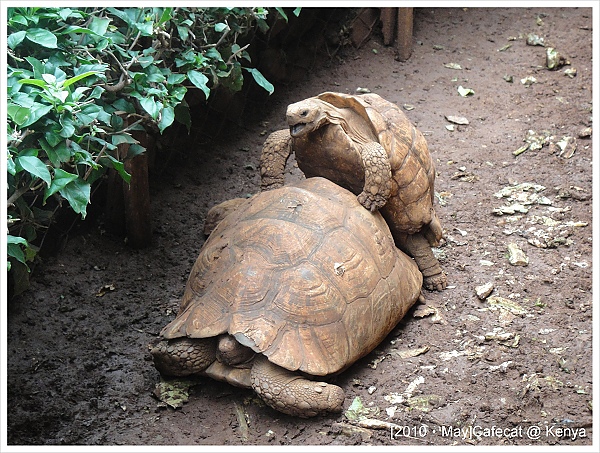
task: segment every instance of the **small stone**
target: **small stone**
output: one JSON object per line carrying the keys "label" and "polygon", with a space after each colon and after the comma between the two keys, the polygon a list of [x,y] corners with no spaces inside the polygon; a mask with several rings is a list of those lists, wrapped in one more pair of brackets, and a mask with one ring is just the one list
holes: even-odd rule
{"label": "small stone", "polygon": [[448,115],[444,117],[450,122],[461,125],[468,125],[469,123],[468,119],[464,117],[458,116],[454,116],[450,115],[449,117]]}
{"label": "small stone", "polygon": [[545,46],[544,42],[544,38],[537,35],[533,33],[529,33],[526,38],[526,44],[532,46]]}
{"label": "small stone", "polygon": [[313,388],[314,392],[318,393],[322,393],[323,392],[323,388],[317,386]]}
{"label": "small stone", "polygon": [[531,76],[524,77],[526,78],[521,79],[521,83],[527,87],[532,85],[532,84],[537,82],[537,80],[535,77]]}
{"label": "small stone", "polygon": [[509,256],[509,263],[514,266],[527,266],[529,262],[528,258],[523,251],[519,248],[517,244],[512,243],[508,244]]}
{"label": "small stone", "polygon": [[565,65],[571,64],[569,62],[563,55],[559,54],[557,50],[549,46],[546,50],[546,65],[548,69],[557,69]]}
{"label": "small stone", "polygon": [[373,394],[376,390],[377,388],[374,386],[370,386],[367,391],[369,394],[369,395]]}
{"label": "small stone", "polygon": [[586,127],[578,132],[578,137],[581,138],[586,138],[591,136],[592,134],[592,128],[590,127]]}
{"label": "small stone", "polygon": [[480,300],[484,300],[490,295],[494,288],[494,286],[493,282],[489,282],[487,283],[476,287],[475,290],[477,296]]}

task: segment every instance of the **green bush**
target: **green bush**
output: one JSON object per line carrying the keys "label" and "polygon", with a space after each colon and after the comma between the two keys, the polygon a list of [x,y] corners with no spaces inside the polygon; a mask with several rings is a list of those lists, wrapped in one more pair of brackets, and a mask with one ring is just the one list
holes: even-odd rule
{"label": "green bush", "polygon": [[[123,160],[146,151],[130,134],[134,130],[153,128],[161,132],[177,121],[189,127],[191,120],[185,96],[188,89],[199,89],[207,99],[213,89],[221,85],[234,92],[242,89],[245,74],[252,74],[252,79],[271,94],[273,87],[252,64],[244,39],[256,30],[267,31],[268,8],[186,8],[174,7],[152,8],[31,8],[8,8],[7,142],[8,200],[8,271],[16,262],[25,269],[38,250],[33,245],[40,231],[48,227],[54,213],[64,202],[79,215],[85,218],[94,183],[110,168],[114,168],[126,182],[131,177],[124,169]],[[122,158],[116,153],[117,145],[129,143],[129,155]],[[277,7],[278,13],[287,20],[284,11]]]}

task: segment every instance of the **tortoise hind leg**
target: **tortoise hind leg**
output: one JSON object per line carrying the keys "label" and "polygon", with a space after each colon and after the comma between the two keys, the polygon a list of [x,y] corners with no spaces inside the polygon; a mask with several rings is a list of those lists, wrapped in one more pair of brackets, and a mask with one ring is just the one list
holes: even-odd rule
{"label": "tortoise hind leg", "polygon": [[286,163],[291,153],[291,137],[288,129],[276,131],[270,134],[265,141],[263,147],[260,161],[261,173],[261,190],[267,190],[277,188],[284,185],[284,173]]}
{"label": "tortoise hind leg", "polygon": [[161,374],[172,376],[186,376],[203,372],[216,358],[217,342],[216,338],[199,339],[185,338],[186,337],[169,340],[162,340],[152,347],[151,352],[155,366]]}
{"label": "tortoise hind leg", "polygon": [[335,385],[309,380],[273,364],[265,356],[257,355],[254,362],[251,372],[252,387],[265,403],[275,409],[286,414],[306,418],[330,412],[340,412],[345,398],[343,390]]}
{"label": "tortoise hind leg", "polygon": [[409,255],[413,257],[419,269],[423,275],[423,286],[427,289],[441,291],[445,289],[447,285],[447,276],[443,271],[438,261],[433,254],[430,243],[426,237],[421,231],[410,235],[405,235],[398,244],[399,248]]}

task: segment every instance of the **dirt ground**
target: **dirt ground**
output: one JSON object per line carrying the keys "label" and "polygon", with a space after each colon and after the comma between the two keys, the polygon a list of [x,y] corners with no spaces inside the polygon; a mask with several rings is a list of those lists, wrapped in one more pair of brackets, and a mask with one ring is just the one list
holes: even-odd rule
{"label": "dirt ground", "polygon": [[[379,31],[360,49],[346,47],[331,60],[324,60],[301,82],[279,87],[266,106],[264,116],[250,118],[210,145],[176,150],[151,181],[154,240],[148,249],[132,250],[124,242],[105,233],[101,219],[73,230],[61,252],[37,266],[28,292],[9,302],[7,333],[7,444],[12,445],[296,445],[426,446],[469,445],[591,445],[593,436],[592,259],[592,138],[582,130],[592,126],[592,8],[419,8],[415,10],[413,56],[406,62],[396,61],[394,47],[384,47]],[[425,292],[426,303],[415,306],[379,347],[334,380],[346,392],[345,412],[358,396],[369,418],[394,424],[375,429],[341,414],[302,420],[280,414],[261,403],[252,392],[200,377],[190,389],[188,402],[178,409],[167,408],[152,395],[159,378],[146,347],[174,316],[190,270],[204,240],[202,229],[207,209],[221,201],[259,191],[259,156],[265,134],[284,127],[286,105],[327,90],[351,93],[364,87],[398,104],[425,135],[436,164],[436,208],[445,232],[445,242],[435,251],[448,275],[449,287],[443,292]],[[553,71],[546,68],[546,48],[525,43],[530,32],[565,56],[570,64]],[[515,244],[527,256],[528,265],[511,265],[508,244]],[[475,287],[489,283],[494,287],[488,299],[478,299]],[[302,175],[291,165],[287,181],[297,180]],[[467,118],[468,125],[449,122],[451,116]],[[474,95],[460,96],[459,87],[473,90]],[[515,157],[515,151],[529,144],[533,145]],[[564,71],[576,68],[573,78]]]}

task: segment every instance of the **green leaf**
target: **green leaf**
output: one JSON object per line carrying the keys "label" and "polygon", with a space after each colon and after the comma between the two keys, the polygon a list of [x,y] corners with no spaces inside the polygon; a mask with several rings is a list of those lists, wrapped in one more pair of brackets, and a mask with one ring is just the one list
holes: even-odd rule
{"label": "green leaf", "polygon": [[239,92],[243,87],[244,78],[243,77],[241,65],[239,62],[235,62],[232,67],[230,73],[227,78],[222,79],[221,82],[226,88],[233,92]]}
{"label": "green leaf", "polygon": [[81,214],[83,220],[87,214],[86,210],[90,200],[91,185],[79,178],[72,181],[62,188],[59,192],[69,203],[71,207],[77,214]]}
{"label": "green leaf", "polygon": [[103,87],[99,86],[95,86],[94,88],[88,97],[91,99],[100,99],[102,94],[106,91]]}
{"label": "green leaf", "polygon": [[229,26],[225,23],[219,23],[215,24],[214,28],[217,33],[220,33],[229,28]]}
{"label": "green leaf", "polygon": [[107,9],[110,13],[123,20],[127,25],[131,27],[133,24],[132,20],[125,11],[112,7],[107,8]]}
{"label": "green leaf", "polygon": [[138,141],[133,138],[130,134],[124,133],[120,133],[122,134],[116,134],[111,136],[111,141],[113,145],[128,144],[135,144],[139,143]]}
{"label": "green leaf", "polygon": [[33,106],[35,98],[35,93],[33,96],[29,94],[18,92],[11,97],[11,101],[18,105],[23,107],[30,108]]}
{"label": "green leaf", "polygon": [[119,98],[112,103],[112,106],[118,111],[122,111],[128,113],[136,113],[135,107],[134,107],[132,103],[122,98]]}
{"label": "green leaf", "polygon": [[9,25],[11,26],[15,26],[13,25],[18,23],[18,24],[26,26],[28,25],[28,21],[27,20],[24,16],[20,15],[15,15],[9,19]]}
{"label": "green leaf", "polygon": [[18,81],[22,84],[34,85],[42,88],[46,88],[48,84],[45,80],[33,79],[22,79]]}
{"label": "green leaf", "polygon": [[154,65],[150,65],[143,69],[145,69],[145,73],[147,76],[147,82],[152,82],[159,83],[163,82],[167,79],[166,78],[162,73],[158,67]]}
{"label": "green leaf", "polygon": [[[46,154],[52,165],[59,168],[61,164],[70,161],[71,155],[67,148],[66,143],[60,136],[56,136],[52,139],[54,143],[58,138],[59,142],[53,147],[49,145],[51,144],[46,140],[42,138],[39,140],[39,144]],[[50,133],[47,133],[46,136],[54,136]]]}
{"label": "green leaf", "polygon": [[48,197],[61,190],[67,185],[78,178],[76,174],[69,173],[61,169],[55,169],[54,173],[54,177],[50,186],[48,186],[46,190],[44,195],[43,202],[45,203]]}
{"label": "green leaf", "polygon": [[107,156],[113,167],[118,173],[124,181],[128,184],[130,183],[131,176],[132,175],[125,171],[125,170],[123,162],[121,162],[112,156],[111,155],[107,155]]}
{"label": "green leaf", "polygon": [[35,103],[30,110],[29,108],[29,113],[27,119],[22,123],[18,124],[23,127],[29,126],[37,121],[44,116],[50,111],[52,110],[53,106],[51,105],[47,105],[39,103]]}
{"label": "green leaf", "polygon": [[28,243],[26,239],[22,237],[7,235],[7,243],[10,244],[21,244],[27,246],[28,246]]}
{"label": "green leaf", "polygon": [[44,136],[50,146],[53,147],[57,146],[57,144],[64,140],[58,134],[59,129],[58,128],[58,124],[54,122],[54,128],[45,132],[44,131]]}
{"label": "green leaf", "polygon": [[127,154],[127,158],[132,158],[136,156],[145,152],[146,148],[138,144],[131,144],[129,147]]}
{"label": "green leaf", "polygon": [[185,95],[187,92],[187,88],[184,86],[178,86],[170,90],[170,95],[178,101],[180,102],[184,99]]}
{"label": "green leaf", "polygon": [[300,13],[301,13],[302,7],[297,7],[293,10],[293,14],[297,17],[299,17]]}
{"label": "green leaf", "polygon": [[75,126],[72,118],[70,117],[68,112],[61,116],[59,121],[62,126],[62,128],[59,133],[60,136],[64,138],[68,138],[72,137],[75,132]]}
{"label": "green leaf", "polygon": [[175,110],[175,117],[178,122],[186,126],[189,134],[191,127],[191,116],[188,105],[186,103],[182,103],[177,105],[174,110]]}
{"label": "green leaf", "polygon": [[174,122],[175,117],[175,113],[173,107],[168,106],[162,109],[161,118],[158,124],[159,130],[161,134],[168,127]]}
{"label": "green leaf", "polygon": [[207,58],[213,59],[222,62],[223,60],[222,56],[218,50],[216,48],[212,47],[207,50],[204,55]]}
{"label": "green leaf", "polygon": [[106,114],[106,113],[102,108],[101,106],[94,104],[89,104],[84,106],[81,110],[81,114],[82,114],[95,118],[99,117],[102,114]]}
{"label": "green leaf", "polygon": [[91,31],[93,31],[96,35],[100,36],[104,36],[110,23],[110,19],[105,18],[101,18],[94,16],[91,23],[89,27]]}
{"label": "green leaf", "polygon": [[198,88],[202,90],[207,100],[210,94],[210,90],[207,84],[209,79],[203,74],[195,70],[191,70],[187,72],[188,79]]}
{"label": "green leaf", "polygon": [[7,155],[7,169],[8,173],[14,176],[16,173],[16,167],[13,159],[10,152],[8,152]]}
{"label": "green leaf", "polygon": [[57,14],[61,17],[63,21],[66,21],[67,19],[73,12],[74,11],[69,8],[62,8],[57,11]]}
{"label": "green leaf", "polygon": [[7,43],[10,48],[14,50],[23,40],[25,37],[27,32],[25,31],[20,31],[10,34],[7,38]]}
{"label": "green leaf", "polygon": [[51,32],[45,29],[35,28],[27,30],[26,35],[27,39],[35,43],[47,48],[57,48],[57,39],[55,35]]}
{"label": "green leaf", "polygon": [[187,40],[189,36],[189,32],[187,27],[177,25],[178,34],[182,41],[187,41]]}
{"label": "green leaf", "polygon": [[24,255],[23,251],[18,244],[13,244],[9,243],[8,245],[7,243],[7,255],[26,265],[25,255]]}
{"label": "green leaf", "polygon": [[24,107],[12,103],[7,105],[7,113],[10,118],[19,126],[23,124],[29,119],[30,113],[30,108]]}
{"label": "green leaf", "polygon": [[258,85],[265,89],[269,94],[270,96],[274,91],[274,87],[262,74],[258,69],[254,68],[243,68],[246,70],[251,73]]}
{"label": "green leaf", "polygon": [[172,7],[168,7],[166,8],[165,8],[162,14],[160,20],[159,18],[158,24],[161,25],[171,19],[172,15],[173,8]]}
{"label": "green leaf", "polygon": [[34,78],[41,78],[41,75],[45,72],[43,63],[35,58],[28,56],[30,57],[25,57],[25,60],[29,62],[32,67],[34,71]]}
{"label": "green leaf", "polygon": [[46,73],[42,74],[42,76],[43,79],[47,84],[52,85],[56,84],[57,80],[56,76],[53,74]]}
{"label": "green leaf", "polygon": [[83,79],[99,73],[96,71],[90,71],[83,73],[68,79],[63,83],[63,87],[66,88],[82,79]]}
{"label": "green leaf", "polygon": [[158,118],[159,111],[160,111],[156,101],[155,101],[153,97],[145,97],[141,99],[140,98],[140,103],[144,110],[149,113],[151,117],[155,120]]}
{"label": "green leaf", "polygon": [[181,84],[186,78],[185,74],[173,73],[168,76],[167,80],[167,84],[174,85]]}
{"label": "green leaf", "polygon": [[20,156],[16,158],[18,163],[24,170],[37,177],[43,180],[49,186],[51,183],[51,176],[49,171],[45,164],[38,157],[34,156]]}
{"label": "green leaf", "polygon": [[144,23],[136,23],[135,26],[141,33],[141,36],[152,36],[153,32],[153,23],[151,22],[146,22]]}
{"label": "green leaf", "polygon": [[276,11],[281,15],[286,22],[288,22],[288,18],[283,9],[284,8],[279,7],[275,7]]}

